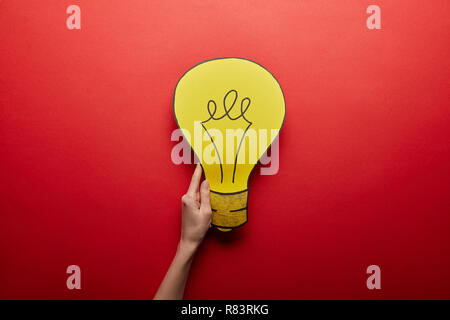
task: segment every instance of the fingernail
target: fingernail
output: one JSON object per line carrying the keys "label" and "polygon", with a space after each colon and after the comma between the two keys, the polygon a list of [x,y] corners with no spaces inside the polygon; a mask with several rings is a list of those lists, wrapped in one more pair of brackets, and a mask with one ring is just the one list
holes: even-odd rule
{"label": "fingernail", "polygon": [[206,180],[204,180],[203,183],[205,189],[209,191],[210,187],[209,189],[209,182]]}

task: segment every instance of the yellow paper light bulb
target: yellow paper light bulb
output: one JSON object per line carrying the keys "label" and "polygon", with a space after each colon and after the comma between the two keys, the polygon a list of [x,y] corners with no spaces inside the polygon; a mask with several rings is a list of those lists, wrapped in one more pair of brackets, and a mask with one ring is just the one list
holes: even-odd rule
{"label": "yellow paper light bulb", "polygon": [[285,115],[285,103],[283,93],[279,84],[272,74],[260,65],[247,59],[235,58],[224,58],[206,61],[197,65],[186,72],[178,82],[174,94],[174,112],[177,123],[201,163],[206,178],[209,182],[211,191],[212,224],[222,231],[228,231],[247,223],[248,179],[254,167],[276,137],[283,124]]}

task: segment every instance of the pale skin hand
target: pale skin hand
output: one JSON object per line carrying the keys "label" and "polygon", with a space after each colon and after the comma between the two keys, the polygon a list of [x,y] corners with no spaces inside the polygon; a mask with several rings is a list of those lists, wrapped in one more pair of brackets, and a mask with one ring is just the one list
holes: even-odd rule
{"label": "pale skin hand", "polygon": [[195,253],[202,241],[211,224],[211,211],[209,193],[209,185],[207,179],[200,184],[202,173],[201,165],[197,165],[187,192],[182,198],[182,222],[181,235],[176,254],[154,298],[156,300],[178,300],[183,298],[184,291],[192,260]]}

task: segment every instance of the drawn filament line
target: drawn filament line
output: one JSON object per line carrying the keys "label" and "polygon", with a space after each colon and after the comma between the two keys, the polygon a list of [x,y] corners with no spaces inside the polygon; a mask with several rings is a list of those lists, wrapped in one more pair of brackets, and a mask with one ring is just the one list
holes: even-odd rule
{"label": "drawn filament line", "polygon": [[[238,97],[238,94],[236,90],[232,89],[233,90],[228,91],[224,97],[223,102],[224,114],[218,117],[214,117],[217,110],[217,106],[214,100],[209,100],[207,105],[207,109],[210,117],[207,119],[201,122],[202,127],[208,135],[215,149],[218,156],[221,174],[221,183],[223,183],[223,163],[221,158],[217,147],[211,135],[208,131],[204,124],[211,120],[219,120],[227,116],[230,120],[236,120],[242,117],[248,124],[245,129],[238,146],[234,162],[233,172],[232,179],[232,183],[234,183],[235,179],[236,170],[238,157],[242,144],[248,130],[253,123],[245,117],[245,113],[248,109],[251,102],[250,98],[247,97],[241,100],[240,113],[237,117],[232,117],[230,113],[236,102]],[[234,97],[230,106],[227,108],[227,97],[232,94]],[[215,107],[212,112],[211,106]]]}

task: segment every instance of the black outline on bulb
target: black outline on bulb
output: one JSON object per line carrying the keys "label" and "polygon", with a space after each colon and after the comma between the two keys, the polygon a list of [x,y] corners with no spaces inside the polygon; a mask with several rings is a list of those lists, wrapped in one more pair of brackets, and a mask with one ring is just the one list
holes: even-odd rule
{"label": "black outline on bulb", "polygon": [[[266,149],[263,154],[267,152],[267,151],[271,146],[273,142],[277,140],[285,121],[286,115],[286,102],[283,90],[280,84],[274,75],[270,71],[260,64],[256,62],[249,59],[236,57],[224,57],[220,58],[209,59],[198,63],[190,68],[180,77],[175,86],[173,96],[173,105],[172,107],[175,120],[178,127],[181,128],[178,122],[175,111],[175,95],[179,82],[183,79],[186,74],[198,66],[204,63],[217,60],[226,60],[230,59],[245,60],[254,63],[258,65],[265,70],[274,78],[280,89],[283,97],[284,105],[284,116],[279,130],[276,137],[275,137],[270,145]],[[240,227],[248,222],[248,209],[247,211],[247,220],[240,225],[231,228],[229,227],[218,226],[211,224],[212,225],[219,228],[225,228],[233,230]],[[247,183],[247,187],[244,191],[248,191],[247,196],[247,204],[248,206],[249,189],[248,185],[248,181],[253,172],[255,168],[257,163],[255,163],[248,177]],[[243,191],[228,193],[223,193],[211,190],[209,191],[219,194],[235,194],[243,192]],[[191,148],[197,159],[199,159],[193,148]],[[202,168],[203,172],[205,172],[201,163],[200,164]],[[183,135],[184,139],[187,141],[186,137]]]}

